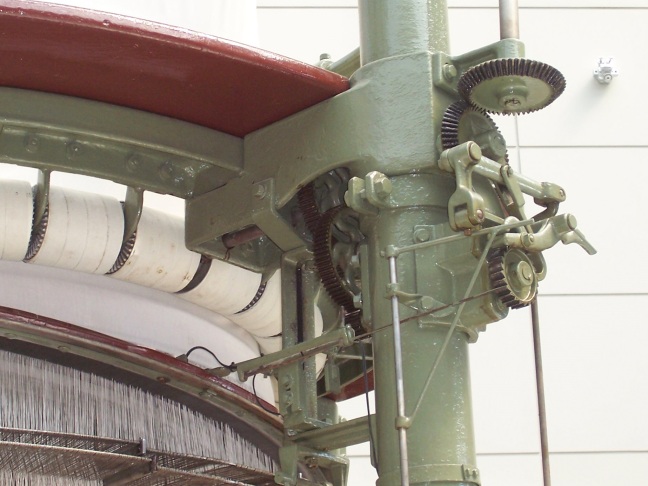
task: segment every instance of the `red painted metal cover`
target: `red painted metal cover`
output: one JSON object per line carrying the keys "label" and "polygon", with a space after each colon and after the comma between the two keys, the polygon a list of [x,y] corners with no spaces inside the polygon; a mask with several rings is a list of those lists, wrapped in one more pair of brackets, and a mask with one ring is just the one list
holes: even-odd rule
{"label": "red painted metal cover", "polygon": [[0,86],[36,90],[90,99],[156,113],[201,125],[237,136],[243,136],[333,96],[348,89],[348,80],[336,74],[280,56],[232,42],[150,22],[81,9],[23,0],[0,0]]}

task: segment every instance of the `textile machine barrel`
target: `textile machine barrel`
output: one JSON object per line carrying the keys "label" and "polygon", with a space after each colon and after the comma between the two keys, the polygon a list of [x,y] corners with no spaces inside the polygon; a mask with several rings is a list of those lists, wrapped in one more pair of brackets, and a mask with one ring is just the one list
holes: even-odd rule
{"label": "textile machine barrel", "polygon": [[[524,58],[524,46],[517,38],[516,2],[502,2],[502,40],[456,57],[449,50],[445,0],[359,0],[361,39],[358,55],[314,67],[220,39],[126,17],[30,1],[0,1],[0,48],[0,162],[38,169],[37,181],[0,180],[0,355],[3,365],[0,394],[0,479],[20,484],[221,484],[346,485],[348,462],[343,448],[371,440],[380,485],[481,485],[475,454],[468,368],[468,344],[509,311],[532,304],[547,270],[542,253],[559,242],[574,243],[593,253],[572,215],[557,212],[567,194],[558,184],[533,180],[511,169],[504,139],[488,113],[520,115],[546,107],[561,95],[566,81],[554,67]],[[376,414],[343,423],[338,416],[336,402],[375,389]],[[121,184],[114,196],[57,186],[60,173],[71,173]],[[185,200],[185,220],[147,207],[149,193],[168,194]],[[526,215],[531,201],[540,208],[535,216]]]}

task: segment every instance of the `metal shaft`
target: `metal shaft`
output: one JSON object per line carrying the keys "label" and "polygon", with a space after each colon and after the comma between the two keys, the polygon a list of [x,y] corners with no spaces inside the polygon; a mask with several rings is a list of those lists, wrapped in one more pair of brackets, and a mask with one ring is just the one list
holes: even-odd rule
{"label": "metal shaft", "polygon": [[519,17],[518,0],[499,0],[500,30],[500,35],[501,39],[506,39],[510,38],[519,39]]}
{"label": "metal shaft", "polygon": [[540,433],[543,474],[543,482],[544,486],[551,486],[551,481],[547,426],[544,387],[541,344],[540,336],[538,304],[536,299],[531,303],[532,322],[535,364],[537,395]]}
{"label": "metal shaft", "polygon": [[[399,422],[405,418],[405,402],[403,372],[401,335],[399,305],[399,300],[397,295],[393,295],[391,299],[394,348],[394,358],[396,379],[397,419],[397,424],[399,439],[400,465],[401,473],[401,482],[403,486],[409,486],[409,473],[407,443],[407,431],[403,424]],[[396,285],[398,282],[396,266],[396,257],[393,256],[389,258],[389,265],[390,283]]]}
{"label": "metal shaft", "polygon": [[448,52],[449,48],[447,25],[447,5],[446,0],[360,0],[359,4],[361,41],[360,45],[361,61],[363,65],[373,61],[399,55],[425,51],[439,51]]}

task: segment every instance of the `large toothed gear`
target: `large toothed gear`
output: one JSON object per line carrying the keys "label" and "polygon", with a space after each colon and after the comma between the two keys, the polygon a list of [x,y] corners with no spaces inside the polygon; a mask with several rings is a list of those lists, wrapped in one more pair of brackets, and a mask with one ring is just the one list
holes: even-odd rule
{"label": "large toothed gear", "polygon": [[335,262],[332,254],[333,244],[333,227],[336,216],[345,208],[340,206],[331,209],[322,215],[317,228],[313,235],[313,251],[315,264],[325,289],[334,302],[344,309],[346,323],[352,326],[357,333],[363,332],[361,321],[362,314],[360,309],[356,308],[353,299],[353,292],[348,288],[348,284],[343,276],[342,271]]}
{"label": "large toothed gear", "polygon": [[458,82],[458,91],[463,98],[474,107],[482,109],[490,113],[503,114],[523,114],[539,110],[549,105],[564,91],[566,84],[564,76],[556,69],[546,64],[528,59],[517,58],[515,59],[498,59],[487,61],[471,68],[462,75]]}
{"label": "large toothed gear", "polygon": [[488,267],[490,280],[492,285],[501,301],[509,308],[517,309],[529,305],[537,295],[538,277],[534,269],[534,265],[526,253],[517,249],[508,250],[500,249],[491,254]]}
{"label": "large toothed gear", "polygon": [[446,109],[441,124],[441,142],[443,151],[469,141],[473,141],[477,143],[486,157],[504,163],[508,163],[508,156],[506,148],[506,143],[497,126],[484,110],[472,106],[461,100],[452,104]]}

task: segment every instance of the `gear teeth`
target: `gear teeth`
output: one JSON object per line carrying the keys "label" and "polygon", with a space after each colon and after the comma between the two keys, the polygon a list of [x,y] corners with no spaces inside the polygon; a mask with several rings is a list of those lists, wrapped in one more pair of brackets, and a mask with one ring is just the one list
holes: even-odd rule
{"label": "gear teeth", "polygon": [[[476,113],[483,117],[490,126],[499,133],[499,129],[495,123],[488,115],[486,111],[478,107],[471,106],[467,101],[460,100],[451,104],[444,113],[441,124],[441,141],[443,150],[449,149],[469,140],[460,140],[460,136],[459,132],[462,121],[466,114],[470,112]],[[508,163],[508,150],[504,155],[505,162]]]}
{"label": "gear teeth", "polygon": [[358,333],[364,332],[362,325],[362,311],[356,308],[352,296],[352,292],[346,288],[343,277],[334,265],[331,250],[333,239],[333,223],[335,218],[344,207],[340,206],[332,208],[323,214],[320,213],[316,202],[314,184],[310,183],[298,191],[298,203],[303,215],[306,226],[313,236],[313,249],[315,265],[323,285],[327,293],[335,303],[344,309],[346,322]]}
{"label": "gear teeth", "polygon": [[525,307],[530,304],[532,299],[521,301],[514,293],[509,284],[504,267],[504,259],[508,251],[505,249],[499,249],[491,252],[488,259],[488,269],[490,282],[495,293],[503,304],[512,309],[517,309]]}
{"label": "gear teeth", "polygon": [[33,227],[27,253],[24,258],[24,261],[27,262],[34,258],[40,249],[43,243],[48,224],[49,216],[49,205],[47,205],[44,210],[43,214],[39,223]]}
{"label": "gear teeth", "polygon": [[305,186],[297,193],[298,203],[303,216],[306,227],[313,235],[316,232],[320,216],[319,210],[316,203],[314,184],[311,182]]}
{"label": "gear teeth", "polygon": [[470,106],[466,101],[457,101],[449,106],[443,115],[441,127],[441,138],[443,150],[451,148],[460,144],[459,137],[459,127],[461,118],[465,112]]}
{"label": "gear teeth", "polygon": [[334,265],[331,253],[332,239],[333,238],[332,231],[334,219],[343,208],[342,205],[329,210],[320,217],[319,223],[313,235],[313,251],[315,264],[325,289],[334,302],[343,308],[345,313],[346,322],[351,325],[357,333],[364,332],[361,322],[361,311],[355,307],[351,292],[345,287],[343,279],[338,269]]}
{"label": "gear teeth", "polygon": [[111,268],[107,273],[108,276],[116,272],[123,267],[126,262],[130,257],[134,248],[136,240],[137,234],[136,230],[127,241],[123,244],[115,262]]}
{"label": "gear teeth", "polygon": [[[471,68],[462,75],[458,82],[457,87],[460,95],[470,104],[489,113],[508,114],[516,113],[524,114],[536,111],[545,107],[552,103],[556,98],[562,94],[566,86],[565,78],[558,70],[542,62],[520,58],[513,59],[498,59],[487,61]],[[474,99],[473,92],[476,87],[483,82],[498,78],[515,77],[530,77],[544,82],[552,91],[551,96],[539,105],[519,112],[490,109],[480,104],[478,100]]]}

